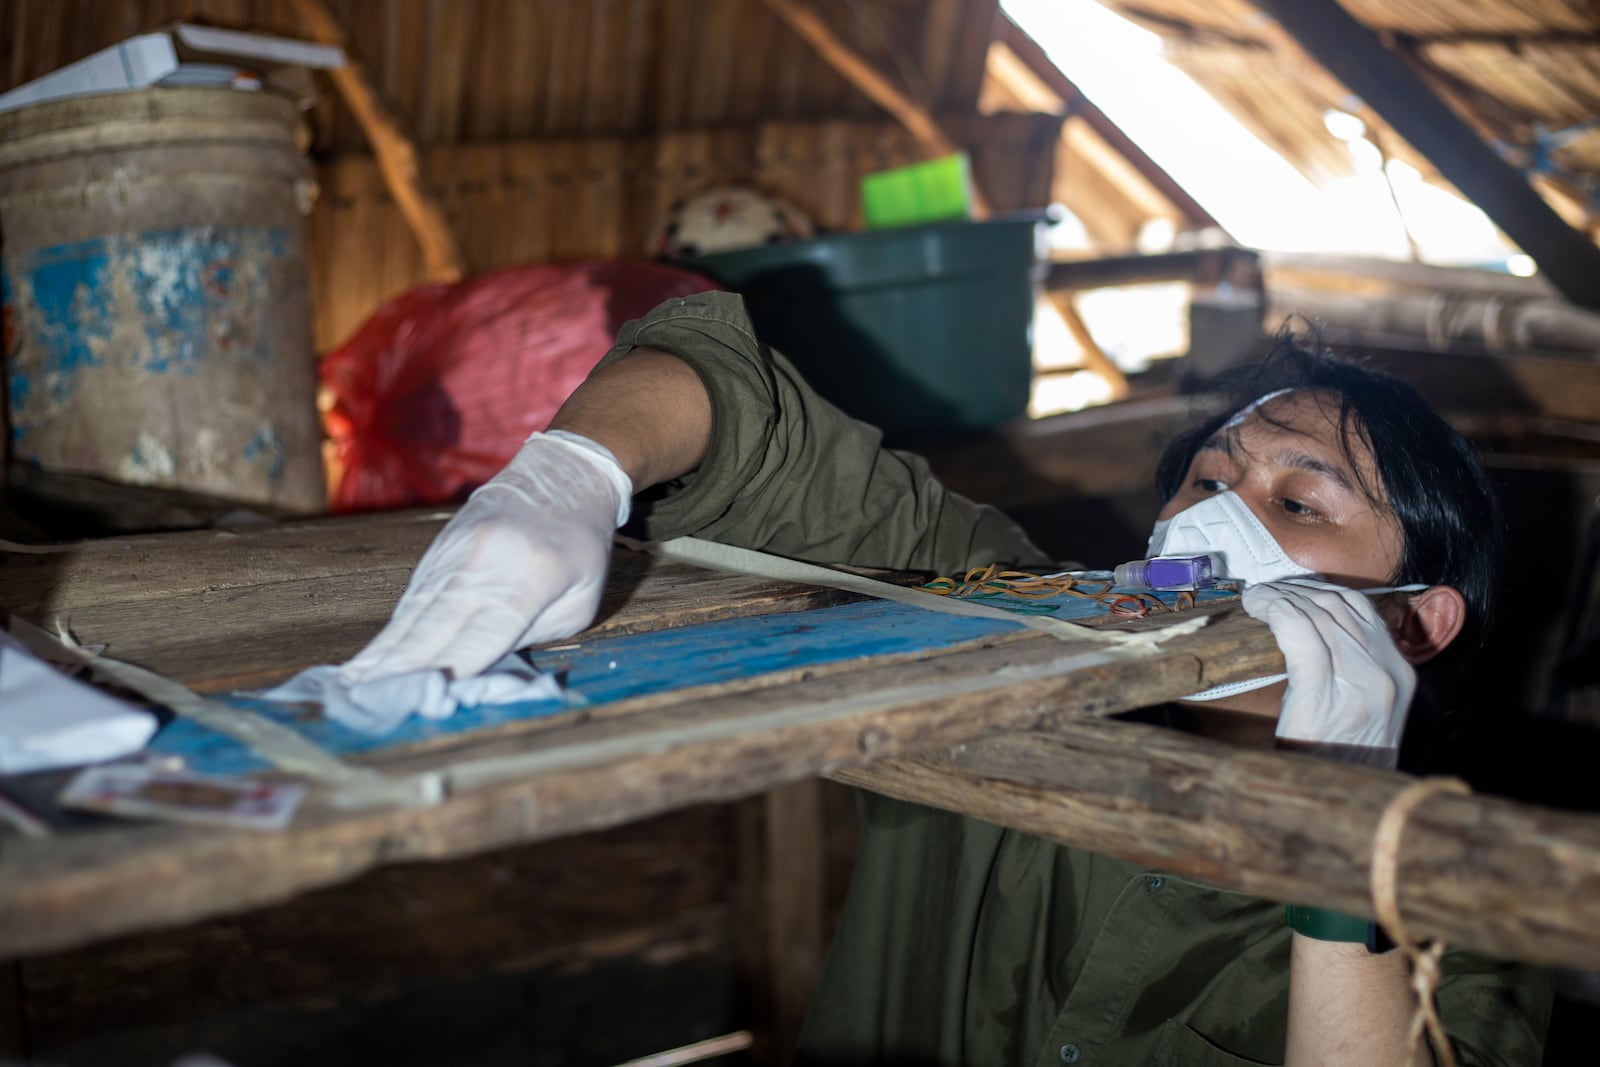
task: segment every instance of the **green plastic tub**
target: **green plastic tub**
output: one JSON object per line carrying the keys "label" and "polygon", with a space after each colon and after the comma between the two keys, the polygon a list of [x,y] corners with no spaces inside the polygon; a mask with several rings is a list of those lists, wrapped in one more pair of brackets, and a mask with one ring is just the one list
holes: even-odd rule
{"label": "green plastic tub", "polygon": [[1025,413],[1032,376],[1031,324],[1039,276],[1042,215],[983,221],[958,221],[820,238],[705,256],[687,264],[742,294],[762,340],[790,358],[820,393],[850,414],[881,427],[891,442],[910,442],[989,428]]}

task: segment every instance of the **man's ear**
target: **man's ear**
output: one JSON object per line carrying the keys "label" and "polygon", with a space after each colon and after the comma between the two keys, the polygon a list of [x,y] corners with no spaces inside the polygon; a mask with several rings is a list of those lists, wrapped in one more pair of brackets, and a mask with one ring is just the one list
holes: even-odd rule
{"label": "man's ear", "polygon": [[1391,626],[1396,644],[1403,657],[1413,666],[1427,662],[1445,649],[1461,631],[1466,617],[1466,605],[1463,595],[1452,586],[1437,585],[1405,598],[1403,602],[1404,611],[1396,624],[1394,615],[1390,616]]}

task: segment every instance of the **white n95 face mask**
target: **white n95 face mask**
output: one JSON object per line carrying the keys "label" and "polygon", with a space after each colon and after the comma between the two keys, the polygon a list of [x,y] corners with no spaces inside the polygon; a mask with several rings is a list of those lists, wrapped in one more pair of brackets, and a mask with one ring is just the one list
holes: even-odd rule
{"label": "white n95 face mask", "polygon": [[1247,585],[1290,578],[1311,577],[1315,573],[1291,560],[1265,527],[1238,495],[1231,491],[1224,491],[1201,501],[1170,518],[1157,521],[1148,543],[1147,556],[1180,556],[1205,554],[1211,557],[1214,576],[1238,579]]}
{"label": "white n95 face mask", "polygon": [[[1298,577],[1314,577],[1315,573],[1291,560],[1259,519],[1233,491],[1225,491],[1205,499],[1171,517],[1156,522],[1147,547],[1148,557],[1210,555],[1214,575],[1240,580],[1246,585]],[[1214,700],[1262,688],[1287,678],[1286,673],[1228,683],[1183,698],[1198,701]]]}

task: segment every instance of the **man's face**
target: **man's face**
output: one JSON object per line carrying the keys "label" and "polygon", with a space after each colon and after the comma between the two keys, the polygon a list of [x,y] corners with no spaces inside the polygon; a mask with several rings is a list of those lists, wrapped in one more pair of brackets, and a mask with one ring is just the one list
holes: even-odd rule
{"label": "man's face", "polygon": [[1166,519],[1216,493],[1232,489],[1256,515],[1293,561],[1337,583],[1354,587],[1386,585],[1402,560],[1403,534],[1394,514],[1370,501],[1367,492],[1382,490],[1368,447],[1357,438],[1345,449],[1340,430],[1338,397],[1320,391],[1297,390],[1272,398],[1211,437],[1194,456],[1180,490],[1159,513]]}

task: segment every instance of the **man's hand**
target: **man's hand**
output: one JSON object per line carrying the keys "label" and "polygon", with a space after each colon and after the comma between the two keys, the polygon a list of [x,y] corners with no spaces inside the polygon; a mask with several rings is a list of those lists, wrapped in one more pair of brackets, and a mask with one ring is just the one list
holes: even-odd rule
{"label": "man's hand", "polygon": [[627,519],[633,484],[608,448],[577,434],[559,430],[532,435],[502,471],[477,491],[443,529],[423,557],[386,628],[340,671],[341,680],[352,683],[430,668],[447,668],[458,678],[474,676],[517,647],[576,634],[593,620],[604,583],[614,530]]}
{"label": "man's hand", "polygon": [[1416,684],[1415,672],[1401,654],[1381,617],[1365,593],[1319,582],[1296,580],[1248,586],[1242,597],[1245,612],[1269,625],[1285,657],[1288,683],[1276,732],[1281,739],[1372,750],[1382,765],[1393,767]]}

